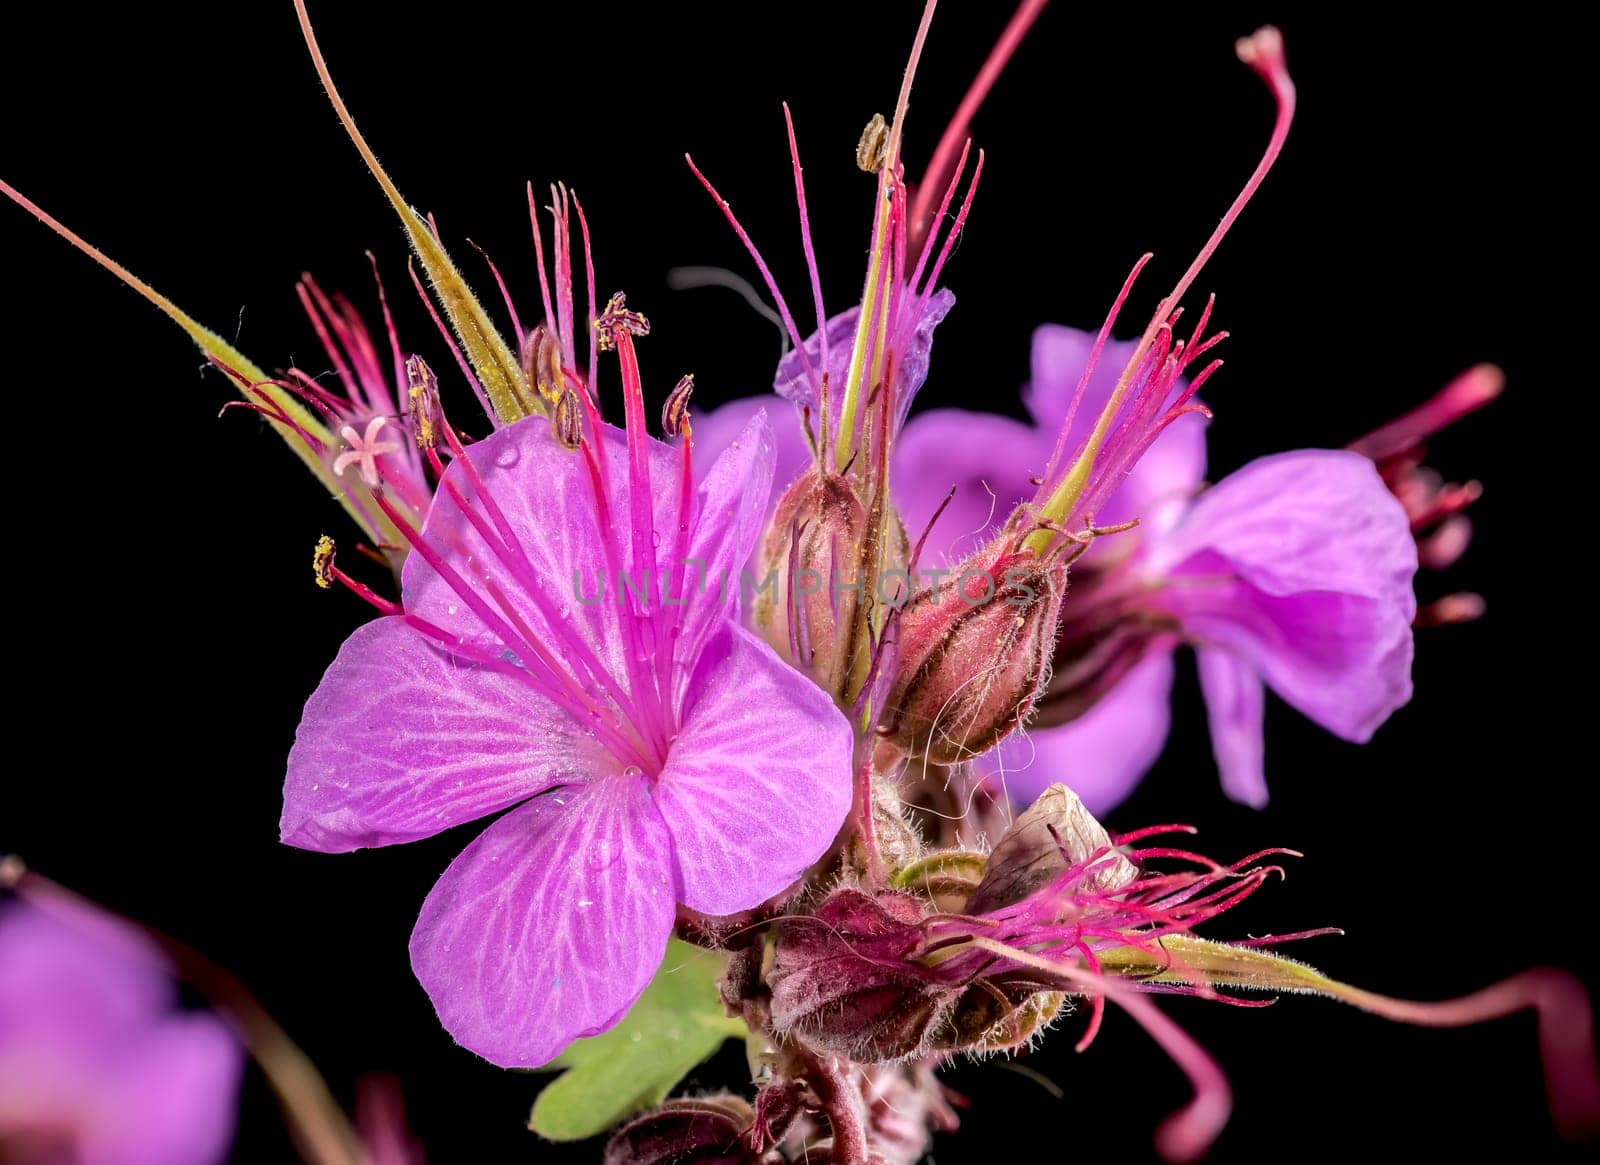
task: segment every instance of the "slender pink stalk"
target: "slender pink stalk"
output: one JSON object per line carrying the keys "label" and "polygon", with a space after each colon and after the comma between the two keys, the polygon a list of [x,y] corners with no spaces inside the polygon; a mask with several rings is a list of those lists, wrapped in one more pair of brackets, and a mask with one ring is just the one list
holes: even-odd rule
{"label": "slender pink stalk", "polygon": [[814,385],[818,383],[817,374],[805,350],[803,338],[769,268],[728,203],[697,166],[690,155],[685,154],[685,160],[694,175],[717,204],[756,265],[775,303],[807,375]]}
{"label": "slender pink stalk", "polygon": [[791,156],[803,247],[812,289],[820,349],[821,364],[824,369],[829,368],[829,342],[824,302],[809,220],[806,196],[793,119],[788,104],[784,102],[783,107],[787,130]]}
{"label": "slender pink stalk", "polygon": [[1597,1068],[1593,1016],[1586,990],[1574,976],[1559,968],[1539,967],[1523,971],[1489,987],[1457,999],[1435,1002],[1417,1002],[1391,998],[1353,987],[1344,987],[1338,997],[1357,1007],[1391,1020],[1431,1027],[1456,1027],[1472,1025],[1527,1010],[1536,1011],[1550,1113],[1560,1135],[1575,1141],[1600,1137],[1600,1072]]}
{"label": "slender pink stalk", "polygon": [[1157,1129],[1155,1136],[1157,1150],[1166,1161],[1181,1163],[1195,1161],[1204,1156],[1226,1124],[1232,1111],[1232,1090],[1223,1071],[1210,1054],[1149,999],[1132,990],[1117,990],[1110,997],[1134,1018],[1189,1078],[1194,1094],[1188,1103],[1164,1119]]}
{"label": "slender pink stalk", "polygon": [[1348,449],[1376,461],[1400,454],[1470,413],[1490,403],[1503,392],[1505,381],[1504,372],[1493,364],[1479,364],[1462,373],[1426,402],[1350,444]]}
{"label": "slender pink stalk", "polygon": [[968,137],[972,119],[1049,0],[1022,0],[972,82],[940,139],[916,192],[910,215],[911,249],[915,254],[931,226],[928,213],[934,193],[945,185],[958,144]]}

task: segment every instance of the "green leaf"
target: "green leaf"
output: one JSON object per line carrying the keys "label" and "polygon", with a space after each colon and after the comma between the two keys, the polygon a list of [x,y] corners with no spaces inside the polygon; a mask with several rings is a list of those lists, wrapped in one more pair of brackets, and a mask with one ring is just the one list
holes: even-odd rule
{"label": "green leaf", "polygon": [[726,965],[726,956],[672,939],[655,978],[624,1019],[607,1033],[577,1041],[545,1068],[565,1071],[542,1091],[533,1107],[529,1128],[552,1141],[573,1141],[596,1135],[637,1112],[660,1103],[690,1070],[710,1056],[724,1040],[746,1035],[744,1022],[725,1016],[715,986]]}

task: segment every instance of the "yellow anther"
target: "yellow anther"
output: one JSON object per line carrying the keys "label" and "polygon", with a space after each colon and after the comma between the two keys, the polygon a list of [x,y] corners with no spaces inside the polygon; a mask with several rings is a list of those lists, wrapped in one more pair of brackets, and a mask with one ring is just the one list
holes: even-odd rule
{"label": "yellow anther", "polygon": [[316,543],[313,554],[313,567],[315,582],[320,588],[327,589],[331,588],[333,581],[332,573],[336,549],[334,539],[323,534]]}

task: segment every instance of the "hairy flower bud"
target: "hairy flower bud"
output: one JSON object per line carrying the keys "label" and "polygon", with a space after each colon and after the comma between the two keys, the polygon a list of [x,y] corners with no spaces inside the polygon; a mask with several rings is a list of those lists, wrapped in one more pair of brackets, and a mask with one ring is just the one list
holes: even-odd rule
{"label": "hairy flower bud", "polygon": [[1021,901],[1072,867],[1094,857],[1094,862],[1077,884],[1079,888],[1108,894],[1136,880],[1139,868],[1114,847],[1106,831],[1065,784],[1052,784],[1002,837],[989,856],[984,875],[967,902],[968,913],[984,914]]}
{"label": "hairy flower bud", "polygon": [[1060,1013],[1065,1003],[1065,994],[1032,982],[1008,979],[1003,981],[980,979],[967,988],[933,1036],[933,1045],[941,1051],[994,1052],[1014,1048],[1027,1043]]}
{"label": "hairy flower bud", "polygon": [[964,912],[971,895],[984,877],[986,862],[982,854],[959,850],[949,850],[928,855],[899,869],[892,878],[895,887],[922,892],[938,911],[950,913]]}
{"label": "hairy flower bud", "polygon": [[761,1159],[748,1148],[744,1134],[751,1124],[753,1113],[748,1103],[730,1093],[701,1098],[671,1100],[622,1127],[607,1143],[603,1158],[604,1165],[753,1165]]}
{"label": "hairy flower bud", "polygon": [[930,1032],[938,1028],[959,991],[922,973],[914,961],[922,939],[919,927],[927,906],[913,895],[891,892],[870,895],[855,889],[840,889],[829,896],[813,915],[790,919],[780,926],[770,975],[772,1024],[814,1048],[866,1064],[912,1058],[927,1049]]}
{"label": "hairy flower bud", "polygon": [[1066,587],[1066,567],[1043,561],[1031,552],[998,553],[992,547],[978,553],[939,585],[919,592],[904,609],[899,620],[897,672],[887,702],[893,740],[909,753],[940,764],[955,764],[987,750],[1029,717],[1049,672],[1061,603]]}
{"label": "hairy flower bud", "polygon": [[919,830],[912,822],[895,783],[875,776],[872,782],[872,837],[870,845],[860,833],[854,833],[847,842],[842,858],[845,867],[865,877],[879,863],[888,870],[899,870],[914,864],[922,857],[926,848]]}
{"label": "hairy flower bud", "polygon": [[837,697],[845,695],[854,665],[865,656],[866,646],[858,613],[863,602],[860,552],[867,535],[868,515],[847,478],[813,469],[801,475],[781,497],[759,550],[753,622],[778,653],[812,676],[821,687]]}

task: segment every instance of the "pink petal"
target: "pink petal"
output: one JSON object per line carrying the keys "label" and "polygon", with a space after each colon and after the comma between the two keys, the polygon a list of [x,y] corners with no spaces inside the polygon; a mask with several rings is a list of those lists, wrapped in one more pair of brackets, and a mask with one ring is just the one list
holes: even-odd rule
{"label": "pink petal", "polygon": [[[1031,379],[1022,392],[1025,407],[1038,425],[1054,434],[1059,428],[1070,406],[1076,387],[1093,348],[1095,334],[1063,325],[1047,324],[1035,329],[1031,342],[1030,367]],[[1094,418],[1109,399],[1124,363],[1136,344],[1112,341],[1106,345],[1078,411],[1078,416],[1090,418],[1088,423],[1074,423],[1074,434],[1087,435]]]}
{"label": "pink petal", "polygon": [[505,672],[454,658],[399,617],[377,619],[352,633],[307,704],[289,758],[280,831],[285,843],[331,853],[413,840],[505,808],[558,783],[585,780],[595,766],[609,763],[594,741],[566,712],[533,690],[509,666]]}
{"label": "pink petal", "polygon": [[[897,429],[904,423],[907,410],[928,376],[933,333],[956,302],[949,289],[937,289],[923,301],[921,314],[913,318],[908,312],[916,305],[906,301],[907,313],[897,324],[905,338],[900,341],[892,389],[895,408],[893,423]],[[828,367],[821,366],[820,331],[806,338],[805,349],[811,365],[819,377],[826,372],[830,387],[831,431],[837,433],[850,357],[861,309],[858,305],[828,319],[826,326],[830,349]],[[774,383],[774,392],[798,405],[809,406],[814,417],[820,413],[816,388],[806,374],[798,352],[791,351],[780,361]]]}
{"label": "pink petal", "polygon": [[1264,808],[1268,801],[1264,764],[1264,690],[1261,680],[1247,663],[1222,650],[1203,648],[1197,653],[1200,683],[1205,698],[1213,750],[1224,791],[1230,798],[1255,808]]}
{"label": "pink petal", "polygon": [[686,606],[664,608],[666,616],[683,620],[676,632],[678,660],[690,665],[705,642],[736,611],[741,592],[740,572],[753,552],[768,515],[767,506],[776,453],[772,431],[764,411],[759,410],[721,452],[703,478],[697,493],[695,523],[689,541],[686,569],[689,593],[679,592]]}
{"label": "pink petal", "polygon": [[1309,718],[1346,739],[1364,742],[1388,716],[1410,698],[1416,550],[1403,509],[1384,486],[1371,462],[1350,452],[1306,450],[1254,461],[1203,495],[1169,537],[1151,545],[1150,570],[1169,572],[1173,579],[1160,600],[1196,641],[1224,647],[1249,663],[1275,691]]}
{"label": "pink petal", "polygon": [[[814,463],[804,435],[798,411],[768,395],[736,399],[693,419],[693,464],[697,480],[704,481],[725,450],[735,443],[754,418],[764,410],[769,413],[775,462],[768,502],[780,496],[790,483]],[[745,574],[759,582],[753,549],[730,575],[728,586],[738,592]],[[770,507],[761,517],[770,517]]]}
{"label": "pink petal", "polygon": [[790,884],[829,848],[851,805],[852,733],[846,720],[823,692],[783,663],[765,643],[731,622],[708,646],[687,692],[681,732],[673,744],[654,795],[672,835],[682,903],[706,914],[723,915],[754,907]]}
{"label": "pink petal", "polygon": [[224,1021],[208,1013],[178,1011],[176,986],[164,957],[144,936],[120,920],[55,899],[43,906],[19,900],[0,905],[0,1143],[8,1125],[56,1126],[75,1137],[75,1161],[83,1165],[208,1165],[223,1160],[233,1129],[244,1052]]}
{"label": "pink petal", "polygon": [[1007,417],[943,408],[917,416],[908,423],[896,448],[891,480],[894,496],[912,543],[916,542],[953,485],[957,492],[930,531],[922,566],[940,565],[962,559],[987,541],[1009,517],[1015,506],[1036,492],[1028,476],[1044,472],[1052,444],[1041,431]]}
{"label": "pink petal", "polygon": [[812,465],[812,458],[804,434],[798,411],[766,395],[735,399],[703,414],[695,414],[692,419],[694,467],[697,478],[703,480],[717,457],[735,441],[759,412],[767,411],[772,429],[775,457],[772,496],[776,496],[803,471]]}
{"label": "pink petal", "polygon": [[1137,665],[1089,711],[1066,725],[1014,733],[976,763],[981,772],[1003,783],[1010,798],[1020,804],[1028,804],[1054,782],[1063,782],[1077,793],[1091,813],[1101,817],[1126,798],[1162,752],[1170,726],[1170,693],[1175,672],[1171,652],[1159,651]]}
{"label": "pink petal", "polygon": [[1298,450],[1256,459],[1199,496],[1180,527],[1163,543],[1160,561],[1176,565],[1192,554],[1208,550],[1228,558],[1241,578],[1266,593],[1281,596],[1317,590],[1396,599],[1409,595],[1416,566],[1415,546],[1403,508],[1388,490],[1371,461],[1343,450]]}
{"label": "pink petal", "polygon": [[167,961],[134,927],[107,915],[61,902],[46,908],[20,900],[0,903],[0,1034],[9,1035],[36,1028],[56,1033],[61,1040],[83,1036],[91,1053],[98,1042],[140,1030],[152,1017],[175,1005],[177,993]]}
{"label": "pink petal", "polygon": [[[628,456],[623,433],[608,426],[599,434],[606,474],[601,491],[605,520],[583,454],[567,450],[549,437],[548,427],[533,417],[500,430],[466,450],[489,499],[481,500],[466,467],[455,463],[447,470],[423,531],[454,580],[413,552],[404,569],[404,609],[474,645],[498,653],[510,649],[522,662],[537,646],[562,659],[587,688],[600,676],[582,674],[588,660],[625,692],[640,673],[624,611],[640,604],[647,619],[671,623],[680,658],[685,660],[739,602],[738,574],[765,517],[774,453],[770,427],[758,414],[710,466],[696,495],[686,556],[700,563],[686,568],[691,582],[707,584],[684,604],[662,604],[667,569],[682,577],[687,564],[673,562],[679,546],[682,452],[648,439],[652,528],[646,561],[635,562]],[[625,599],[619,570],[642,597]],[[467,511],[452,496],[453,489],[471,504]]]}
{"label": "pink petal", "polygon": [[115,1059],[116,1079],[90,1101],[81,1165],[140,1165],[156,1161],[168,1165],[213,1165],[224,1160],[235,1130],[237,1095],[243,1073],[243,1051],[231,1030],[217,1016],[197,1013],[172,1016],[134,1045],[126,1046]]}
{"label": "pink petal", "polygon": [[641,993],[662,960],[674,917],[670,840],[641,776],[612,775],[541,796],[498,819],[450,865],[428,896],[410,940],[411,964],[446,1029],[459,1044],[502,1067],[533,1067],[549,1062],[574,1039],[613,1027]]}
{"label": "pink petal", "polygon": [[[550,436],[548,421],[530,416],[467,447],[467,455],[513,535],[513,546],[496,550],[477,526],[495,530],[488,506],[478,499],[465,466],[454,462],[444,475],[423,531],[478,601],[500,612],[499,590],[533,639],[552,650],[580,642],[609,674],[625,684],[629,674],[627,629],[619,615],[618,583],[583,454],[566,449]],[[501,642],[467,600],[418,553],[411,553],[403,570],[403,600],[406,611],[470,642],[497,651],[518,646]],[[636,580],[647,565],[632,563],[627,450],[623,433],[607,425],[601,435],[607,473],[603,487],[613,525],[611,541],[627,548],[616,565]],[[665,547],[677,529],[681,456],[677,450],[653,440],[648,442],[654,527]],[[450,495],[453,489],[472,503],[476,525]]]}

